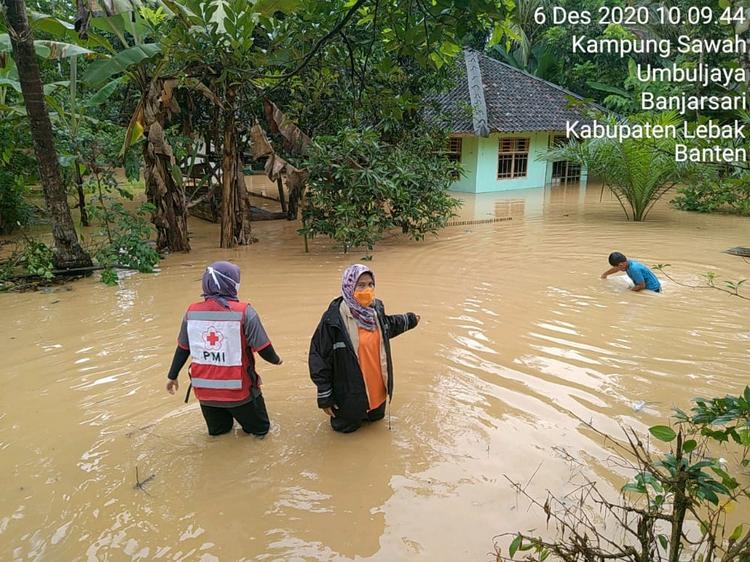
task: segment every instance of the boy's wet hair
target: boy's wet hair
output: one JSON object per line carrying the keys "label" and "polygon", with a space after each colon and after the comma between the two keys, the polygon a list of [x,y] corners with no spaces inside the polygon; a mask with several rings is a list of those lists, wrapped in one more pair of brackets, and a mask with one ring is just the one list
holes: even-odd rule
{"label": "boy's wet hair", "polygon": [[613,267],[623,262],[627,261],[626,256],[619,252],[612,252],[608,258],[609,264]]}

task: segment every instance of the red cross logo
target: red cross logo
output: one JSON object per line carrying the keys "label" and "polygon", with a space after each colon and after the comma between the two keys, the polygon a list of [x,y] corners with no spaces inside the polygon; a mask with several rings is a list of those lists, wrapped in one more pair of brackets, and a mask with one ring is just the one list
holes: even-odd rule
{"label": "red cross logo", "polygon": [[223,334],[214,327],[210,326],[202,335],[202,339],[206,344],[208,348],[216,349],[220,349],[224,338]]}

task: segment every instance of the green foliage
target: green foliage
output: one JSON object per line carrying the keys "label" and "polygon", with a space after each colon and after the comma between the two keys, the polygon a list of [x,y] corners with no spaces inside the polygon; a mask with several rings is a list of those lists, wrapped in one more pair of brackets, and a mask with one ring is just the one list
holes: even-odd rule
{"label": "green foliage", "polygon": [[697,427],[702,435],[722,443],[731,441],[744,447],[750,446],[750,387],[746,387],[743,393],[739,396],[728,395],[723,398],[705,399],[696,399],[690,414],[677,409],[676,418],[681,423]]}
{"label": "green foliage", "polygon": [[745,216],[750,216],[750,177],[746,175],[741,177],[718,177],[714,170],[707,170],[704,174],[690,182],[687,186],[679,188],[676,196],[672,201],[675,207],[681,210],[708,213],[721,210]]}
{"label": "green foliage", "polygon": [[116,271],[114,268],[108,267],[101,272],[100,278],[101,282],[108,286],[114,286],[118,284],[119,279]]}
{"label": "green foliage", "polygon": [[326,235],[342,245],[345,252],[358,246],[370,250],[388,229],[398,227],[413,239],[422,240],[426,234],[435,233],[450,219],[459,203],[446,193],[456,168],[438,152],[439,142],[427,136],[415,135],[412,143],[394,146],[384,144],[373,130],[346,129],[334,136],[318,137],[306,156],[305,166],[310,172],[307,196],[303,211],[303,228],[299,231],[307,236]]}
{"label": "green foliage", "polygon": [[0,234],[5,234],[13,232],[17,227],[27,225],[31,220],[33,216],[33,210],[31,206],[27,201],[25,197],[28,191],[22,177],[12,176],[4,170],[0,169]]}
{"label": "green foliage", "polygon": [[27,127],[19,127],[18,120],[4,116],[0,110],[0,234],[10,233],[19,226],[23,226],[29,223],[33,216],[32,208],[26,199],[28,190],[27,185],[34,177],[37,171],[36,161],[32,158],[31,145]]}
{"label": "green foliage", "polygon": [[[152,273],[159,260],[159,255],[149,242],[152,232],[152,228],[147,218],[147,214],[153,211],[153,206],[147,203],[138,208],[135,214],[128,213],[118,201],[111,201],[107,206],[106,211],[109,215],[110,224],[107,242],[94,253],[98,263],[106,268],[121,266],[132,268],[144,273]],[[97,213],[103,212],[98,208]],[[107,282],[103,274],[103,281]]]}
{"label": "green foliage", "polygon": [[550,18],[542,25],[535,23],[534,13],[541,6],[549,17],[554,6],[577,12],[587,10],[595,14],[600,6],[613,3],[598,0],[517,0],[507,27],[494,30],[489,54],[511,65],[553,82],[584,96],[602,101],[606,95],[590,86],[591,82],[621,87],[623,83],[623,76],[628,76],[627,60],[616,54],[603,53],[596,55],[572,52],[570,46],[574,35],[585,35],[595,40],[620,31],[601,26],[579,24],[553,25]]}
{"label": "green foliage", "polygon": [[[89,181],[94,180],[97,174],[108,173],[121,166],[125,169],[127,179],[132,181],[138,179],[142,162],[139,151],[128,151],[123,160],[119,154],[126,133],[125,129],[109,122],[101,122],[94,124],[83,122],[75,138],[67,138],[62,131],[60,137],[64,139],[65,145],[69,152],[77,157],[82,166],[81,173],[85,180]],[[115,180],[112,186],[123,198],[131,198],[128,190],[120,190],[119,186]]]}
{"label": "green foliage", "polygon": [[39,279],[43,282],[50,281],[54,278],[54,253],[52,248],[40,241],[23,234],[23,237],[12,252],[0,262],[0,291],[5,291],[15,288],[24,287],[24,278],[35,278],[30,284],[37,284]]}
{"label": "green foliage", "polygon": [[115,173],[115,167],[118,162],[118,152],[124,133],[123,129],[110,125],[95,129],[84,127],[79,134],[76,149],[81,162],[85,191],[93,195],[89,207],[91,218],[102,226],[101,236],[107,241],[93,253],[98,263],[105,268],[101,278],[103,283],[110,285],[117,282],[117,276],[113,268],[117,266],[132,268],[142,272],[152,272],[159,259],[159,255],[149,242],[152,234],[152,228],[147,217],[148,213],[153,212],[154,207],[147,203],[140,206],[134,214],[127,211],[120,201],[133,199],[132,193],[118,182]]}
{"label": "green foliage", "polygon": [[130,68],[152,59],[161,54],[161,48],[159,44],[149,43],[135,46],[122,50],[112,57],[104,60],[97,61],[91,65],[83,77],[84,82],[96,87],[102,87],[109,79],[126,71]]}
{"label": "green foliage", "polygon": [[53,260],[54,254],[52,248],[40,241],[26,237],[24,242],[24,246],[20,256],[20,264],[28,274],[39,277],[45,280],[51,280],[54,276],[53,271],[55,270]]}
{"label": "green foliage", "polygon": [[667,426],[654,426],[649,428],[649,432],[656,438],[661,441],[668,442],[673,441],[676,437],[675,431],[671,428]]}

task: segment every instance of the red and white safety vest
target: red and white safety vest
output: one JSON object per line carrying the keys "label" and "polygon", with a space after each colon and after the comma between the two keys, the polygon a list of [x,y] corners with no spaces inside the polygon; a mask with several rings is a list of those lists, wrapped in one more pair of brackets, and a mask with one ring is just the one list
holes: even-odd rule
{"label": "red and white safety vest", "polygon": [[188,337],[192,363],[190,371],[192,385],[197,399],[201,401],[233,402],[245,400],[250,395],[251,381],[247,369],[249,362],[247,341],[244,332],[244,320],[247,303],[228,301],[229,310],[211,299],[189,305],[186,316]]}

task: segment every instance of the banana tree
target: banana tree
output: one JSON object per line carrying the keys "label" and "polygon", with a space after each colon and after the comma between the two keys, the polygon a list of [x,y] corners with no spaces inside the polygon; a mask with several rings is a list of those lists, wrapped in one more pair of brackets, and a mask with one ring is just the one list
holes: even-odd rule
{"label": "banana tree", "polygon": [[160,43],[155,41],[160,27],[167,17],[166,12],[143,7],[138,11],[125,12],[107,16],[87,19],[87,27],[117,38],[121,48],[115,48],[110,42],[101,42],[108,52],[89,66],[82,80],[90,86],[99,88],[92,100],[93,104],[103,103],[125,82],[134,83],[142,95],[129,122],[122,154],[143,137],[144,179],[148,201],[154,206],[152,220],[157,232],[157,250],[190,251],[187,224],[187,210],[184,190],[172,148],[165,133],[168,122],[180,109],[172,94],[177,82],[163,75],[167,67]]}
{"label": "banana tree", "polygon": [[[174,58],[184,62],[184,76],[200,76],[205,87],[216,94],[220,125],[222,150],[221,221],[220,245],[225,248],[253,242],[243,167],[244,138],[240,131],[249,129],[249,116],[243,115],[243,109],[259,105],[258,85],[253,83],[270,59],[278,53],[278,48],[288,37],[285,32],[284,16],[276,17],[279,12],[288,14],[301,4],[298,0],[258,0],[249,3],[244,0],[215,0],[208,2],[188,0],[179,13],[184,25],[177,27],[168,42],[168,50]],[[175,3],[170,3],[170,7],[178,9]]]}

